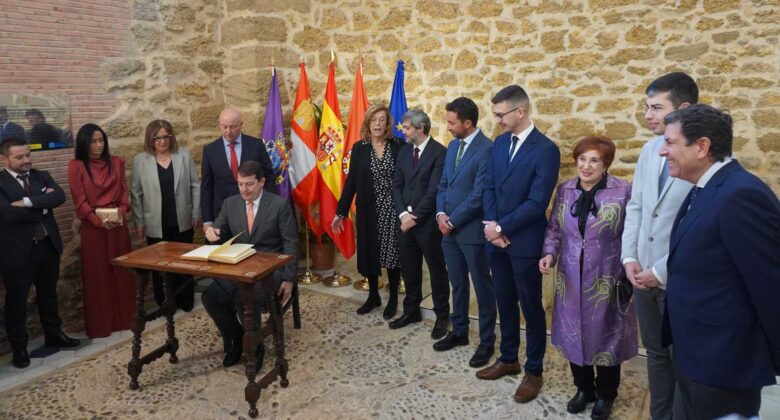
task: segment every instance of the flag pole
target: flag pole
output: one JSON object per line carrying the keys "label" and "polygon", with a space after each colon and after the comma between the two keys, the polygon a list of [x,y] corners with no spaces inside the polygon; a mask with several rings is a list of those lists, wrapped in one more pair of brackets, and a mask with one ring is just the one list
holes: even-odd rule
{"label": "flag pole", "polygon": [[298,276],[298,282],[304,284],[315,284],[321,281],[321,275],[314,273],[310,270],[311,266],[310,250],[309,231],[308,222],[304,216],[305,230],[306,252],[306,269],[303,273]]}

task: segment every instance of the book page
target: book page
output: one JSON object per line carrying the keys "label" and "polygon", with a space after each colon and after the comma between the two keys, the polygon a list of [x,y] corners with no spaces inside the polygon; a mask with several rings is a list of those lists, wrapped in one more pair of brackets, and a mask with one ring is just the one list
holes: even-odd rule
{"label": "book page", "polygon": [[203,261],[208,261],[209,255],[220,247],[219,245],[204,245],[202,246],[182,255],[181,258],[183,259]]}

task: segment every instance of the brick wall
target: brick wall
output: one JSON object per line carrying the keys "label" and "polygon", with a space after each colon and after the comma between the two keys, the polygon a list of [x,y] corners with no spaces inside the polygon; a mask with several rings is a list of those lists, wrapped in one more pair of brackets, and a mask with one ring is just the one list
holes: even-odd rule
{"label": "brick wall", "polygon": [[[129,33],[129,2],[117,0],[35,0],[0,0],[0,93],[17,93],[68,94],[74,135],[83,123],[103,121],[117,111],[118,106],[114,93],[105,88],[100,66],[107,60],[124,56],[131,43]],[[33,167],[49,171],[66,192],[67,202],[54,211],[59,225],[65,247],[62,259],[61,275],[58,287],[61,314],[65,330],[76,331],[83,329],[80,274],[78,268],[77,236],[73,229],[74,214],[67,181],[67,163],[73,156],[73,149],[33,152]],[[40,334],[40,325],[37,320],[37,310],[31,305],[28,310],[28,329],[32,338]],[[8,349],[4,330],[0,335],[0,355]],[[0,285],[0,298],[4,299],[4,288]],[[35,298],[31,293],[30,302]]]}

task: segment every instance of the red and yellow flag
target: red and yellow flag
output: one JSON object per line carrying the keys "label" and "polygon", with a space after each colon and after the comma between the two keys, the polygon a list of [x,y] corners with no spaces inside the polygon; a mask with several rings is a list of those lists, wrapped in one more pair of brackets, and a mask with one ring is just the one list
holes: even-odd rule
{"label": "red and yellow flag", "polygon": [[320,174],[316,167],[317,160],[315,154],[318,149],[318,137],[314,107],[312,103],[309,85],[304,63],[300,63],[300,77],[291,124],[291,141],[289,175],[293,198],[305,217],[309,227],[319,239],[324,231],[319,223],[320,217],[318,203],[318,187]]}
{"label": "red and yellow flag", "polygon": [[344,129],[342,125],[335,82],[335,73],[334,62],[331,60],[322,111],[318,149],[316,153],[317,165],[320,175],[319,191],[320,207],[320,224],[328,235],[332,237],[334,242],[345,259],[349,259],[355,253],[354,233],[352,221],[345,218],[343,222],[344,231],[337,235],[332,232],[331,222],[336,213],[337,203],[342,191],[342,172],[341,163],[344,155],[345,137]]}
{"label": "red and yellow flag", "polygon": [[[365,114],[368,108],[368,99],[364,87],[362,75],[362,62],[356,71],[355,81],[350,109],[349,119],[347,124],[345,142],[344,152],[342,160],[342,188],[346,180],[350,164],[352,148],[354,144],[361,140],[360,135]],[[354,202],[351,207],[353,212],[355,211]]]}

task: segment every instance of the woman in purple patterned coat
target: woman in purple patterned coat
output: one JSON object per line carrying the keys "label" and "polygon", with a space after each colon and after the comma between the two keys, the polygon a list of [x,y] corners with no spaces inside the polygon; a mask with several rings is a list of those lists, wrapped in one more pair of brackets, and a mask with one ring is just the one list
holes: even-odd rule
{"label": "woman in purple patterned coat", "polygon": [[567,412],[577,413],[586,409],[588,403],[596,401],[591,413],[592,419],[608,419],[620,381],[620,364],[638,354],[637,327],[635,310],[632,302],[625,312],[619,310],[613,297],[616,279],[626,276],[620,258],[625,207],[630,198],[631,184],[606,173],[615,155],[615,144],[604,136],[590,136],[578,141],[573,153],[579,177],[563,182],[557,189],[544,243],[543,256],[539,263],[540,271],[545,274],[552,272],[552,267],[557,263],[558,269],[554,279],[554,305],[552,323],[552,342],[569,361],[577,393],[567,404]]}

